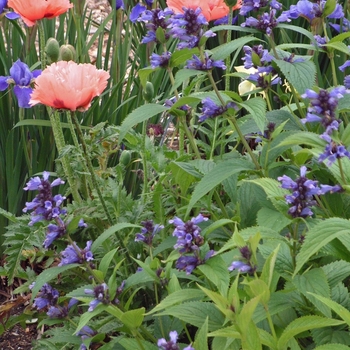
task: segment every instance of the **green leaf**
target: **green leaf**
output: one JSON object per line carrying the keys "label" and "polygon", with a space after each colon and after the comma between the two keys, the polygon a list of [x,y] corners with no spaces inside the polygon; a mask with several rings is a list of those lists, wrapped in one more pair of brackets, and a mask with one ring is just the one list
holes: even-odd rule
{"label": "green leaf", "polygon": [[212,232],[221,227],[225,225],[234,223],[234,221],[227,219],[220,219],[216,221],[215,221],[209,226],[205,227],[202,231],[201,234],[203,237],[207,236]]}
{"label": "green leaf", "polygon": [[142,228],[138,225],[136,225],[128,223],[119,223],[117,224],[112,226],[102,233],[93,243],[91,249],[92,252],[95,252],[100,245],[116,232],[126,228]]}
{"label": "green leaf", "polygon": [[107,271],[114,256],[118,249],[119,248],[115,248],[107,253],[107,254],[103,256],[99,265],[99,269],[103,274],[103,276],[106,276],[107,272]]}
{"label": "green leaf", "polygon": [[315,305],[318,310],[322,312],[325,317],[331,318],[331,311],[329,307],[327,307],[317,299],[310,295],[309,292],[318,294],[325,297],[330,298],[330,289],[324,272],[321,268],[317,268],[308,271],[301,275],[296,275],[292,281],[297,290],[311,301]]}
{"label": "green leaf", "polygon": [[189,300],[194,299],[202,299],[205,295],[201,290],[188,288],[189,289],[183,290],[181,289],[170,294],[165,298],[154,308],[145,315],[149,315],[160,311],[168,308],[176,304],[182,303]]}
{"label": "green leaf", "polygon": [[197,201],[214,188],[232,175],[244,171],[250,171],[255,169],[254,165],[246,160],[238,159],[234,159],[222,162],[221,162],[214,167],[211,171],[204,176],[198,184],[193,192],[192,196],[187,209],[186,216],[188,216],[191,210]]}
{"label": "green leaf", "polygon": [[[348,55],[350,54],[350,50],[349,50],[348,46],[341,42],[335,42],[331,43],[329,42],[324,45],[325,46],[329,49],[327,50],[331,51],[336,50],[346,54]],[[332,49],[334,50],[329,50]]]}
{"label": "green leaf", "polygon": [[52,267],[45,270],[38,276],[35,282],[35,284],[32,290],[32,294],[31,301],[33,301],[39,291],[44,284],[47,283],[58,276],[59,274],[71,269],[75,268],[80,266],[80,264],[68,264],[68,265]]}
{"label": "green leaf", "polygon": [[124,138],[129,130],[134,126],[139,123],[141,123],[147,120],[156,115],[164,112],[168,110],[168,107],[157,104],[153,104],[149,103],[151,104],[146,104],[141,106],[136,109],[125,118],[121,126],[120,130],[119,139],[120,144]]}
{"label": "green leaf", "polygon": [[[147,350],[157,350],[160,348],[153,344],[144,340],[128,338],[122,338],[115,344],[113,348],[109,348],[108,350],[120,349],[121,348],[117,345],[121,345],[125,350],[129,350],[140,349],[140,344],[142,345],[142,349]],[[101,350],[105,350],[102,347]]]}
{"label": "green leaf", "polygon": [[128,327],[129,329],[138,328],[142,323],[144,318],[145,312],[145,308],[144,307],[137,309],[128,311],[123,314],[120,319],[122,323]]}
{"label": "green leaf", "polygon": [[275,265],[276,260],[278,252],[280,248],[279,244],[276,249],[273,251],[265,262],[260,278],[261,280],[265,282],[271,292],[273,292],[271,289],[271,284],[273,277]]}
{"label": "green leaf", "polygon": [[167,315],[171,316],[176,317],[181,320],[197,327],[201,327],[203,324],[203,320],[209,317],[208,325],[209,331],[216,330],[221,328],[224,322],[224,317],[221,312],[217,309],[213,303],[204,302],[196,301],[191,302],[187,302],[180,305],[173,306],[168,308],[164,311],[156,315],[157,316]]}
{"label": "green leaf", "polygon": [[349,350],[349,347],[345,345],[341,344],[326,344],[324,345],[318,346],[313,350]]}
{"label": "green leaf", "polygon": [[182,69],[178,71],[175,76],[175,81],[169,93],[171,93],[181,85],[188,79],[193,76],[198,76],[205,75],[205,72],[197,70],[189,69]]}
{"label": "green leaf", "polygon": [[255,311],[260,300],[260,296],[256,296],[245,303],[241,310],[241,311],[237,317],[237,323],[241,332],[242,336],[244,336],[247,332],[252,321],[252,317]]}
{"label": "green leaf", "polygon": [[250,113],[259,129],[263,134],[265,128],[266,122],[266,102],[263,98],[259,97],[255,97],[257,98],[252,98],[244,102],[239,103],[237,102],[238,105],[245,109]]}
{"label": "green leaf", "polygon": [[325,265],[321,267],[325,273],[327,278],[328,283],[330,287],[331,288],[335,287],[337,284],[345,279],[350,276],[350,263],[346,261],[340,260],[339,261],[335,261],[329,264]]}
{"label": "green leaf", "polygon": [[301,248],[299,253],[296,258],[297,264],[294,272],[294,276],[298,273],[305,263],[309,261],[309,259],[312,255],[316,253],[329,242],[336,238],[341,238],[341,236],[350,233],[349,221],[344,219],[338,218],[330,218],[326,219],[312,228],[310,230],[307,234],[304,242]]}
{"label": "green leaf", "polygon": [[229,56],[233,51],[239,50],[245,45],[250,42],[260,40],[254,37],[250,36],[244,36],[246,37],[241,37],[237,39],[233,40],[229,42],[216,47],[211,50],[213,54],[212,53],[211,59],[216,60],[222,60]]}
{"label": "green leaf", "polygon": [[214,256],[205,262],[207,263],[198,266],[198,268],[208,280],[212,282],[217,288],[221,295],[226,296],[229,284],[230,277],[229,272],[225,263],[221,256]]}
{"label": "green leaf", "polygon": [[306,89],[310,89],[314,86],[316,77],[316,68],[315,64],[311,61],[295,62],[292,63],[287,61],[274,59],[274,61],[282,72],[287,80],[297,91],[300,95],[305,93]]}
{"label": "green leaf", "polygon": [[207,333],[208,335],[208,316],[205,320],[204,324],[202,326],[198,331],[196,335],[194,344],[193,345],[194,349],[199,350],[208,350]]}
{"label": "green leaf", "polygon": [[144,89],[148,80],[148,76],[156,70],[150,67],[146,67],[138,70],[138,74],[143,87]]}
{"label": "green leaf", "polygon": [[346,322],[349,327],[350,325],[350,311],[345,308],[339,304],[334,301],[330,299],[313,293],[308,293],[311,295],[322,302],[327,306],[331,308],[336,314]]}
{"label": "green leaf", "polygon": [[91,319],[96,316],[107,310],[108,306],[101,303],[94,308],[94,310],[90,312],[86,312],[80,316],[79,322],[76,331],[75,329],[75,333],[76,333],[81,330],[84,326],[86,326]]}
{"label": "green leaf", "polygon": [[264,226],[273,229],[278,232],[279,232],[285,227],[289,225],[292,221],[292,220],[287,218],[286,216],[279,212],[275,210],[269,208],[263,207],[265,208],[260,209],[257,216],[257,224],[260,226]]}
{"label": "green leaf", "polygon": [[190,185],[198,179],[202,177],[202,176],[194,167],[194,166],[188,163],[184,162],[171,162],[169,165],[173,175],[173,177],[177,184],[179,184],[181,191],[182,194],[185,195]]}
{"label": "green leaf", "polygon": [[187,49],[175,50],[172,54],[169,62],[169,66],[172,67],[177,67],[181,65],[187,61],[187,60],[192,58],[194,54],[195,55],[199,56],[199,50],[198,48],[194,48],[192,49]]}
{"label": "green leaf", "polygon": [[335,326],[343,324],[343,322],[338,320],[323,317],[319,316],[305,316],[297,319],[291,322],[286,328],[283,332],[278,341],[278,350],[285,350],[288,342],[291,339],[295,336],[303,332],[308,331],[312,329],[319,328]]}

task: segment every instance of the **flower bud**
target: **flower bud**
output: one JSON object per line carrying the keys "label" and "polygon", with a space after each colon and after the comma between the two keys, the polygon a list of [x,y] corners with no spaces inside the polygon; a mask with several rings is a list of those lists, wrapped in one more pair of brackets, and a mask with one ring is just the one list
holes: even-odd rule
{"label": "flower bud", "polygon": [[148,102],[152,101],[152,100],[154,96],[154,88],[152,83],[148,81],[145,86],[145,87],[143,91],[143,95],[144,99]]}
{"label": "flower bud", "polygon": [[57,62],[59,56],[60,50],[58,41],[54,38],[49,38],[46,43],[45,50],[47,56],[50,63],[55,62]]}
{"label": "flower bud", "polygon": [[62,45],[60,48],[60,60],[67,61],[74,61],[75,59],[76,53],[75,48],[71,45]]}
{"label": "flower bud", "polygon": [[123,164],[125,166],[129,165],[129,164],[131,160],[131,152],[128,150],[123,150],[121,154],[119,159],[119,163]]}

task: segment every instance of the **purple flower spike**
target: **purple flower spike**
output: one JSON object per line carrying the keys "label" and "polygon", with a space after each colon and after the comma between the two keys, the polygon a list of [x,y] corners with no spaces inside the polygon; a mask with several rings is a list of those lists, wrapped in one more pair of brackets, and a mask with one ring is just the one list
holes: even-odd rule
{"label": "purple flower spike", "polygon": [[143,227],[141,231],[141,233],[137,233],[135,239],[136,242],[143,242],[148,245],[152,246],[153,239],[156,234],[162,229],[165,228],[163,227],[165,226],[157,224],[155,226],[152,220],[142,221],[141,223]]}
{"label": "purple flower spike", "polygon": [[[178,344],[177,343],[178,337],[178,333],[175,331],[170,331],[169,336],[170,340],[168,341],[164,338],[159,339],[157,343],[159,349],[166,350],[179,350],[180,348]],[[195,349],[191,346],[187,346],[189,347],[184,348],[184,350],[193,350]]]}
{"label": "purple flower spike", "polygon": [[201,60],[198,56],[194,55],[193,54],[193,59],[188,60],[186,64],[185,68],[190,69],[198,70],[202,70],[204,71],[214,69],[212,68],[217,67],[223,69],[227,69],[223,61],[221,60],[213,61],[215,60],[210,59],[207,53],[205,53],[204,58],[204,60]]}
{"label": "purple flower spike", "polygon": [[350,159],[350,152],[346,149],[344,145],[338,144],[334,141],[331,138],[328,134],[324,133],[320,137],[327,141],[328,143],[325,148],[324,152],[320,155],[318,161],[321,162],[328,160],[327,162],[327,166],[331,166],[336,160],[341,158],[346,157]]}
{"label": "purple flower spike", "polygon": [[[42,287],[34,300],[33,306],[40,310],[46,307],[53,306],[57,305],[58,296],[59,298],[59,293],[56,289],[52,288],[49,284],[45,283]],[[32,283],[29,288],[31,289],[33,288],[35,283]]]}
{"label": "purple flower spike", "polygon": [[96,307],[99,303],[108,304],[110,300],[109,299],[108,286],[104,283],[101,284],[96,286],[93,290],[87,289],[84,290],[85,294],[92,295],[96,298],[90,302],[88,310],[90,312],[92,312]]}
{"label": "purple flower spike", "polygon": [[171,53],[170,52],[166,52],[161,55],[160,55],[153,53],[150,57],[150,63],[152,68],[154,69],[159,67],[164,68],[168,67],[169,62],[171,55]]}
{"label": "purple flower spike", "polygon": [[30,96],[33,90],[31,86],[34,80],[41,72],[41,70],[31,72],[29,68],[26,64],[22,62],[18,59],[13,65],[10,69],[10,76],[0,76],[0,91],[6,90],[10,85],[14,84],[14,92],[18,100],[19,107],[24,108],[32,108],[29,104]]}
{"label": "purple flower spike", "polygon": [[207,97],[202,100],[202,105],[203,105],[202,109],[202,113],[199,117],[199,122],[202,122],[209,118],[214,118],[224,114],[228,109],[228,108],[232,108],[236,109],[237,107],[234,102],[229,102],[228,104],[224,106],[220,106],[215,103],[211,98]]}
{"label": "purple flower spike", "polygon": [[70,264],[77,263],[81,264],[86,261],[88,262],[93,260],[94,259],[93,255],[91,251],[92,241],[88,241],[85,248],[83,250],[78,247],[75,242],[71,245],[70,245],[63,251],[61,253],[62,258],[60,264],[57,266],[62,266]]}

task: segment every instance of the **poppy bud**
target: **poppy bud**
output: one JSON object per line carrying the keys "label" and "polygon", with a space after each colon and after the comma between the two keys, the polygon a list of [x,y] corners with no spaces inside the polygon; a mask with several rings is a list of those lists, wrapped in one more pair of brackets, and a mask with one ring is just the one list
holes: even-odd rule
{"label": "poppy bud", "polygon": [[123,150],[121,154],[119,159],[119,163],[124,164],[122,165],[126,166],[130,163],[131,159],[131,152],[128,150]]}
{"label": "poppy bud", "polygon": [[59,56],[60,50],[58,41],[54,38],[49,38],[46,43],[45,50],[47,56],[50,63],[55,62],[57,62]]}
{"label": "poppy bud", "polygon": [[152,83],[151,82],[147,82],[143,91],[143,95],[144,99],[148,102],[152,101],[152,100],[154,96],[154,88]]}
{"label": "poppy bud", "polygon": [[72,45],[62,45],[60,48],[60,60],[65,61],[74,61],[75,59],[76,54],[75,49]]}

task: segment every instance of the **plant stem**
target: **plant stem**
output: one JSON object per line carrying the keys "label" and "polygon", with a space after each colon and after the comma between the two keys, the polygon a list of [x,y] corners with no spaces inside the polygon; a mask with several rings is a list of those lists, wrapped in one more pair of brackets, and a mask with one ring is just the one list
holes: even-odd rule
{"label": "plant stem", "polygon": [[[231,55],[228,55],[225,62],[226,67],[225,86],[225,91],[230,91],[230,77],[229,75],[231,67]],[[233,8],[231,5],[229,8],[228,20],[228,24],[231,25],[232,24],[233,14]],[[227,38],[226,42],[229,43],[231,40],[232,32],[233,31],[229,30],[227,32]]]}
{"label": "plant stem", "polygon": [[[27,145],[27,138],[25,134],[25,131],[24,126],[21,126],[20,128],[21,132],[21,136],[23,144],[24,149],[24,153],[26,161],[29,174],[30,177],[32,173],[32,168],[31,157],[30,157]],[[22,121],[24,120],[24,108],[19,108],[19,120]]]}

